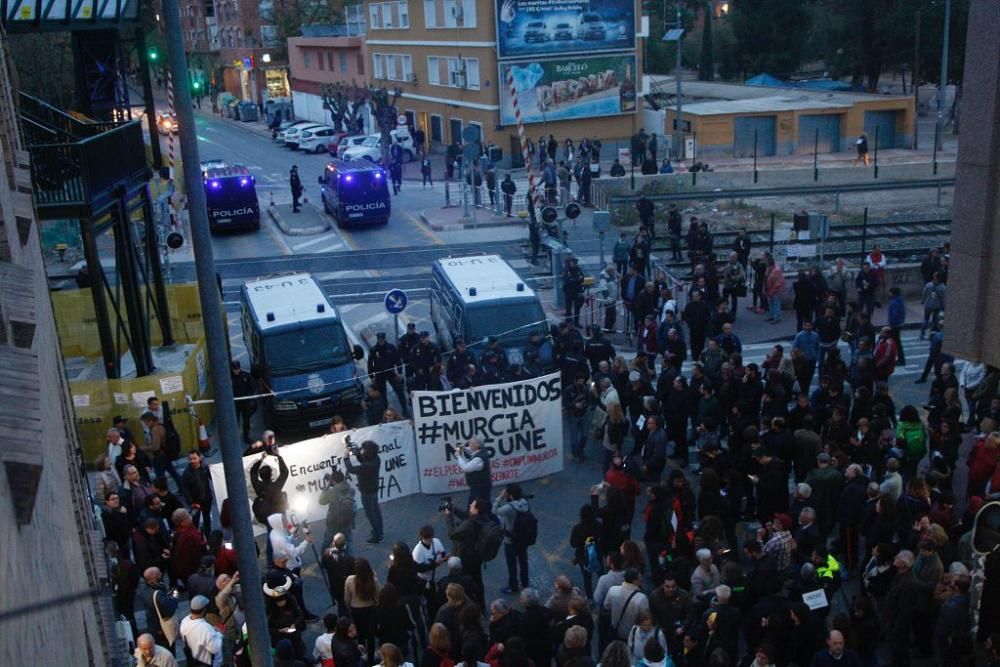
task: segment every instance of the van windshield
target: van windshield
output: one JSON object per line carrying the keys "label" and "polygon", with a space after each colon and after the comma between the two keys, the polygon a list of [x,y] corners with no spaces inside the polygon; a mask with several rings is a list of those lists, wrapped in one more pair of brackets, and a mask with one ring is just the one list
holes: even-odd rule
{"label": "van windshield", "polygon": [[351,359],[348,342],[342,325],[338,322],[313,327],[264,335],[264,356],[270,373],[275,376],[285,376],[328,368],[348,363]]}
{"label": "van windshield", "polygon": [[466,318],[467,338],[477,341],[493,335],[498,336],[506,345],[525,345],[533,332],[544,332],[546,317],[539,302],[525,302],[479,308],[469,310]]}

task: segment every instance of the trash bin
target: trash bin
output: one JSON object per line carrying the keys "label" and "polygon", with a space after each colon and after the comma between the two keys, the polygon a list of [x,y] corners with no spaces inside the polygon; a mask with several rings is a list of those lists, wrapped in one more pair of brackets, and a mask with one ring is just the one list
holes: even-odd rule
{"label": "trash bin", "polygon": [[233,119],[238,119],[237,111],[238,101],[236,100],[232,100],[227,104],[226,109],[226,117]]}
{"label": "trash bin", "polygon": [[239,115],[239,120],[243,122],[250,122],[258,120],[258,107],[254,102],[244,101],[239,103],[238,107]]}

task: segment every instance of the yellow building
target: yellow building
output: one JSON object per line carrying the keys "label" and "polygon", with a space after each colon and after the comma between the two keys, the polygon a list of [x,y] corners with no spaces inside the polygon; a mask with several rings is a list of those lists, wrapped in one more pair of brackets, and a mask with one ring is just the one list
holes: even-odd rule
{"label": "yellow building", "polygon": [[440,146],[460,140],[464,127],[478,127],[485,143],[493,142],[507,153],[518,146],[514,103],[508,78],[513,76],[526,135],[537,141],[544,134],[578,142],[585,137],[626,138],[634,132],[641,85],[641,58],[640,7],[636,0],[591,0],[581,12],[578,3],[538,0],[520,8],[518,2],[461,0],[368,1],[368,31],[366,43],[373,83],[402,89],[399,111],[424,130],[429,143]]}

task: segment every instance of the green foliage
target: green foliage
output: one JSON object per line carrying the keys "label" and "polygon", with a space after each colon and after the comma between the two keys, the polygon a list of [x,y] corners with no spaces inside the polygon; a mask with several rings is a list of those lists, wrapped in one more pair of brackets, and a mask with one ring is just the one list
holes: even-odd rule
{"label": "green foliage", "polygon": [[730,4],[730,20],[738,48],[740,71],[745,77],[765,72],[782,79],[793,74],[799,67],[805,48],[809,27],[808,3],[803,0],[733,0]]}
{"label": "green foliage", "polygon": [[711,7],[711,3],[707,3],[703,15],[703,24],[698,79],[705,81],[714,81],[713,35],[713,21]]}

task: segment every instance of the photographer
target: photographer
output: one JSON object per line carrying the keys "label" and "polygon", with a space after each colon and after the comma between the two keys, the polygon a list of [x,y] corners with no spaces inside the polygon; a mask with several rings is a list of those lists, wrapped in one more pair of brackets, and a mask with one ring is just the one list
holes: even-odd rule
{"label": "photographer", "polygon": [[425,584],[424,596],[426,600],[428,609],[436,612],[435,583],[437,568],[448,560],[449,555],[440,540],[434,536],[434,530],[432,526],[426,525],[419,530],[419,540],[412,550],[412,557],[417,566],[417,575]]}
{"label": "photographer", "polygon": [[[362,443],[360,448],[352,444],[347,438],[348,451],[344,461],[349,473],[357,475],[357,483],[361,496],[363,508],[372,528],[372,533],[366,541],[370,544],[380,543],[383,538],[383,521],[381,512],[378,502],[379,480],[381,468],[381,462],[378,452],[378,445],[374,442],[369,440]],[[352,457],[358,460],[358,464],[352,463]]]}
{"label": "photographer", "polygon": [[490,498],[492,493],[492,485],[490,467],[490,453],[482,447],[480,440],[476,437],[472,437],[467,443],[465,447],[456,448],[449,444],[445,444],[449,452],[455,456],[457,462],[465,475],[465,480],[469,488],[468,500],[470,504],[477,498]]}
{"label": "photographer", "polygon": [[[474,498],[469,505],[467,513],[449,503],[443,509],[446,517],[455,555],[461,559],[463,571],[473,579],[473,588],[468,594],[484,609],[484,588],[482,576],[483,558],[478,549],[485,522],[489,520],[489,502],[483,498]],[[461,522],[455,525],[456,518]]]}
{"label": "photographer", "polygon": [[[250,470],[250,481],[257,497],[253,502],[253,514],[260,523],[266,526],[268,518],[271,514],[284,512],[287,508],[287,496],[282,489],[289,476],[289,469],[282,457],[277,454],[277,447],[265,444],[265,449],[260,459],[252,464]],[[274,478],[274,470],[270,465],[264,466],[264,461],[270,454],[277,460],[278,468],[278,476]]]}
{"label": "photographer", "polygon": [[343,533],[346,539],[346,549],[350,552],[352,544],[352,532],[355,515],[355,490],[346,479],[344,473],[338,469],[334,469],[331,473],[325,476],[326,485],[319,498],[319,504],[328,506],[325,524],[326,526],[323,544],[330,545],[336,533]]}
{"label": "photographer", "polygon": [[501,591],[505,594],[511,594],[519,591],[518,584],[518,565],[520,568],[520,580],[521,588],[529,587],[527,544],[521,542],[515,532],[515,526],[518,515],[530,511],[528,500],[524,496],[519,484],[509,484],[500,494],[493,503],[492,512],[500,519],[504,534],[503,546],[508,572],[508,586]]}

